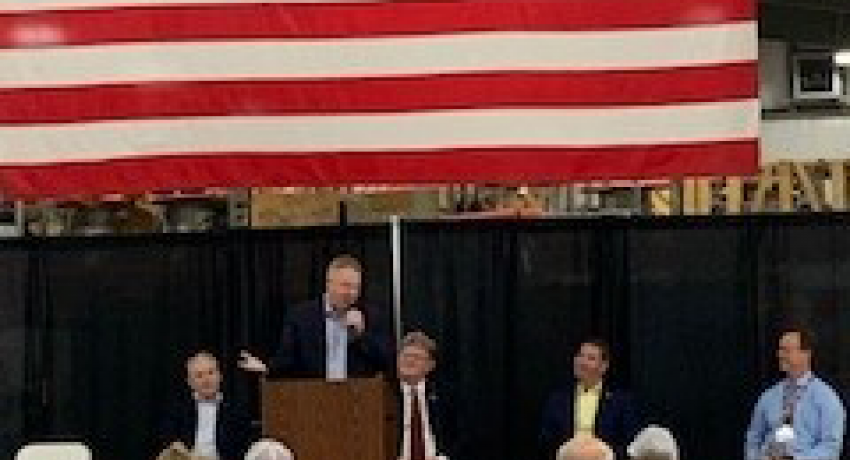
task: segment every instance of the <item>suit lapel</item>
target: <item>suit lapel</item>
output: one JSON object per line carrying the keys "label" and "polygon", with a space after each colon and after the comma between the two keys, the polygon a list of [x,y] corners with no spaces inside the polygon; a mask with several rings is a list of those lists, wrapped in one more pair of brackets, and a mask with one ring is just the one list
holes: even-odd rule
{"label": "suit lapel", "polygon": [[426,400],[426,404],[428,411],[429,420],[432,431],[437,431],[436,427],[438,426],[440,419],[438,393],[434,385],[429,382],[426,382],[426,389],[425,394]]}
{"label": "suit lapel", "polygon": [[228,412],[227,403],[222,400],[218,405],[215,423],[216,446],[220,446],[227,443],[226,442],[225,438],[228,434],[224,427],[226,426],[224,418],[228,416]]}
{"label": "suit lapel", "polygon": [[440,399],[440,394],[437,387],[429,382],[426,391],[427,404],[429,416],[430,430],[438,452],[443,452],[446,433],[443,428],[444,419],[443,408],[443,403]]}
{"label": "suit lapel", "polygon": [[601,428],[604,431],[609,421],[609,416],[612,393],[604,383],[601,389],[596,415],[594,421],[594,430],[598,436]]}
{"label": "suit lapel", "polygon": [[324,296],[322,296],[314,304],[308,313],[310,325],[310,329],[319,333],[308,333],[307,337],[315,341],[311,347],[313,352],[317,354],[316,360],[319,365],[319,370],[323,376],[325,374],[325,370],[327,358],[327,348],[325,314]]}
{"label": "suit lapel", "polygon": [[194,445],[196,433],[196,429],[198,420],[197,405],[193,397],[189,396],[184,407],[182,421],[183,424],[181,428],[183,435],[183,440],[191,450]]}
{"label": "suit lapel", "polygon": [[575,424],[577,397],[576,397],[578,385],[578,381],[573,381],[573,384],[569,387],[569,391],[565,398],[566,402],[563,412],[565,418],[566,418],[564,426],[568,428],[565,432],[567,439],[571,438],[575,432],[576,428]]}

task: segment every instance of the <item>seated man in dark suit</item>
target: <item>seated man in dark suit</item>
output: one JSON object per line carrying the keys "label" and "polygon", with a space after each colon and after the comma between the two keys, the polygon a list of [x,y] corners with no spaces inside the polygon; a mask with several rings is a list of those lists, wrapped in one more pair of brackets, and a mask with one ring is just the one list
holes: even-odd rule
{"label": "seated man in dark suit", "polygon": [[282,330],[278,351],[268,364],[243,350],[239,365],[243,370],[283,377],[324,377],[330,380],[343,380],[348,377],[370,377],[387,370],[388,365],[387,346],[375,327],[368,327],[364,313],[354,305],[360,297],[362,270],[361,264],[351,256],[343,255],[332,260],[327,269],[325,294],[319,298],[294,307],[287,313]]}
{"label": "seated man in dark suit", "polygon": [[574,380],[566,386],[552,394],[544,407],[540,439],[544,459],[551,460],[555,458],[557,450],[563,443],[577,435],[585,434],[594,436],[609,445],[614,450],[617,458],[625,458],[626,447],[641,428],[639,417],[631,397],[625,392],[612,389],[605,380],[609,365],[610,353],[608,345],[600,340],[592,340],[582,343],[574,359]]}
{"label": "seated man in dark suit", "polygon": [[236,404],[225,399],[221,392],[222,377],[217,360],[211,353],[199,352],[187,360],[187,379],[191,394],[187,394],[168,414],[163,423],[161,435],[164,447],[170,445],[175,446],[176,450],[187,450],[199,458],[218,460],[242,460],[251,443],[258,438],[250,417]]}
{"label": "seated man in dark suit", "polygon": [[423,333],[413,332],[404,337],[397,359],[397,371],[399,382],[399,420],[400,424],[398,460],[448,460],[454,452],[453,440],[456,434],[453,417],[448,412],[452,406],[447,399],[448,393],[439,389],[429,378],[436,365],[436,342]]}

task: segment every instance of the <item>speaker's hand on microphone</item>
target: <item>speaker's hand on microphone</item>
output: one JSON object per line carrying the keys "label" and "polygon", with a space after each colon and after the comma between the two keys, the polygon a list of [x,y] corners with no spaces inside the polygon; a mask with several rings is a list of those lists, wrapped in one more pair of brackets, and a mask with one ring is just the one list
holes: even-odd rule
{"label": "speaker's hand on microphone", "polygon": [[355,336],[362,335],[366,328],[365,318],[363,314],[360,310],[355,309],[351,309],[346,312],[344,320],[345,327],[354,332]]}

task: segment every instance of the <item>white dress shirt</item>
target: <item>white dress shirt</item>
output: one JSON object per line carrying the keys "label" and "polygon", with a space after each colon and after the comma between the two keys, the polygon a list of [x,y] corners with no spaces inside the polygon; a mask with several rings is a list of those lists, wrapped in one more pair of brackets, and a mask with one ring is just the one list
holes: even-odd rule
{"label": "white dress shirt", "polygon": [[216,444],[216,425],[219,405],[221,401],[220,396],[213,400],[199,400],[196,396],[197,422],[195,440],[193,448],[193,453],[204,458],[219,459]]}
{"label": "white dress shirt", "polygon": [[446,456],[438,455],[435,439],[431,427],[427,402],[426,385],[424,380],[415,385],[411,385],[406,383],[401,383],[403,399],[403,426],[402,449],[398,460],[408,460],[410,449],[410,441],[413,409],[412,411],[413,392],[416,392],[420,406],[420,412],[422,416],[423,439],[425,444],[425,452],[426,458],[436,457],[439,460],[449,460]]}

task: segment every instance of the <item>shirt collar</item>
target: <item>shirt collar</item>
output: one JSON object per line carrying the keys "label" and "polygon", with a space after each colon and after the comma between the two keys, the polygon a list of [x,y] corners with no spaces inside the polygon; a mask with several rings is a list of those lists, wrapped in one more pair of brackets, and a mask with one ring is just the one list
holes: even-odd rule
{"label": "shirt collar", "polygon": [[426,388],[426,380],[424,379],[414,384],[410,384],[406,382],[402,382],[402,388],[406,390],[411,391],[424,392]]}
{"label": "shirt collar", "polygon": [[[809,384],[814,377],[812,371],[807,371],[793,382],[798,388],[802,388]],[[793,381],[789,378],[790,379],[785,379],[790,383]]]}
{"label": "shirt collar", "polygon": [[342,317],[342,313],[332,308],[329,302],[327,293],[323,297],[324,308],[325,316],[330,319],[337,320]]}
{"label": "shirt collar", "polygon": [[199,395],[195,392],[193,392],[193,399],[198,403],[213,403],[217,404],[221,402],[223,398],[223,396],[221,392],[217,393],[214,399],[210,400],[206,400],[200,399]]}
{"label": "shirt collar", "polygon": [[594,386],[587,389],[584,388],[581,382],[577,381],[576,386],[576,392],[580,394],[585,393],[600,393],[603,385],[603,381],[599,380]]}
{"label": "shirt collar", "polygon": [[324,310],[326,317],[330,318],[334,318],[337,316],[337,312],[332,308],[328,299],[328,295],[326,293],[323,297]]}

